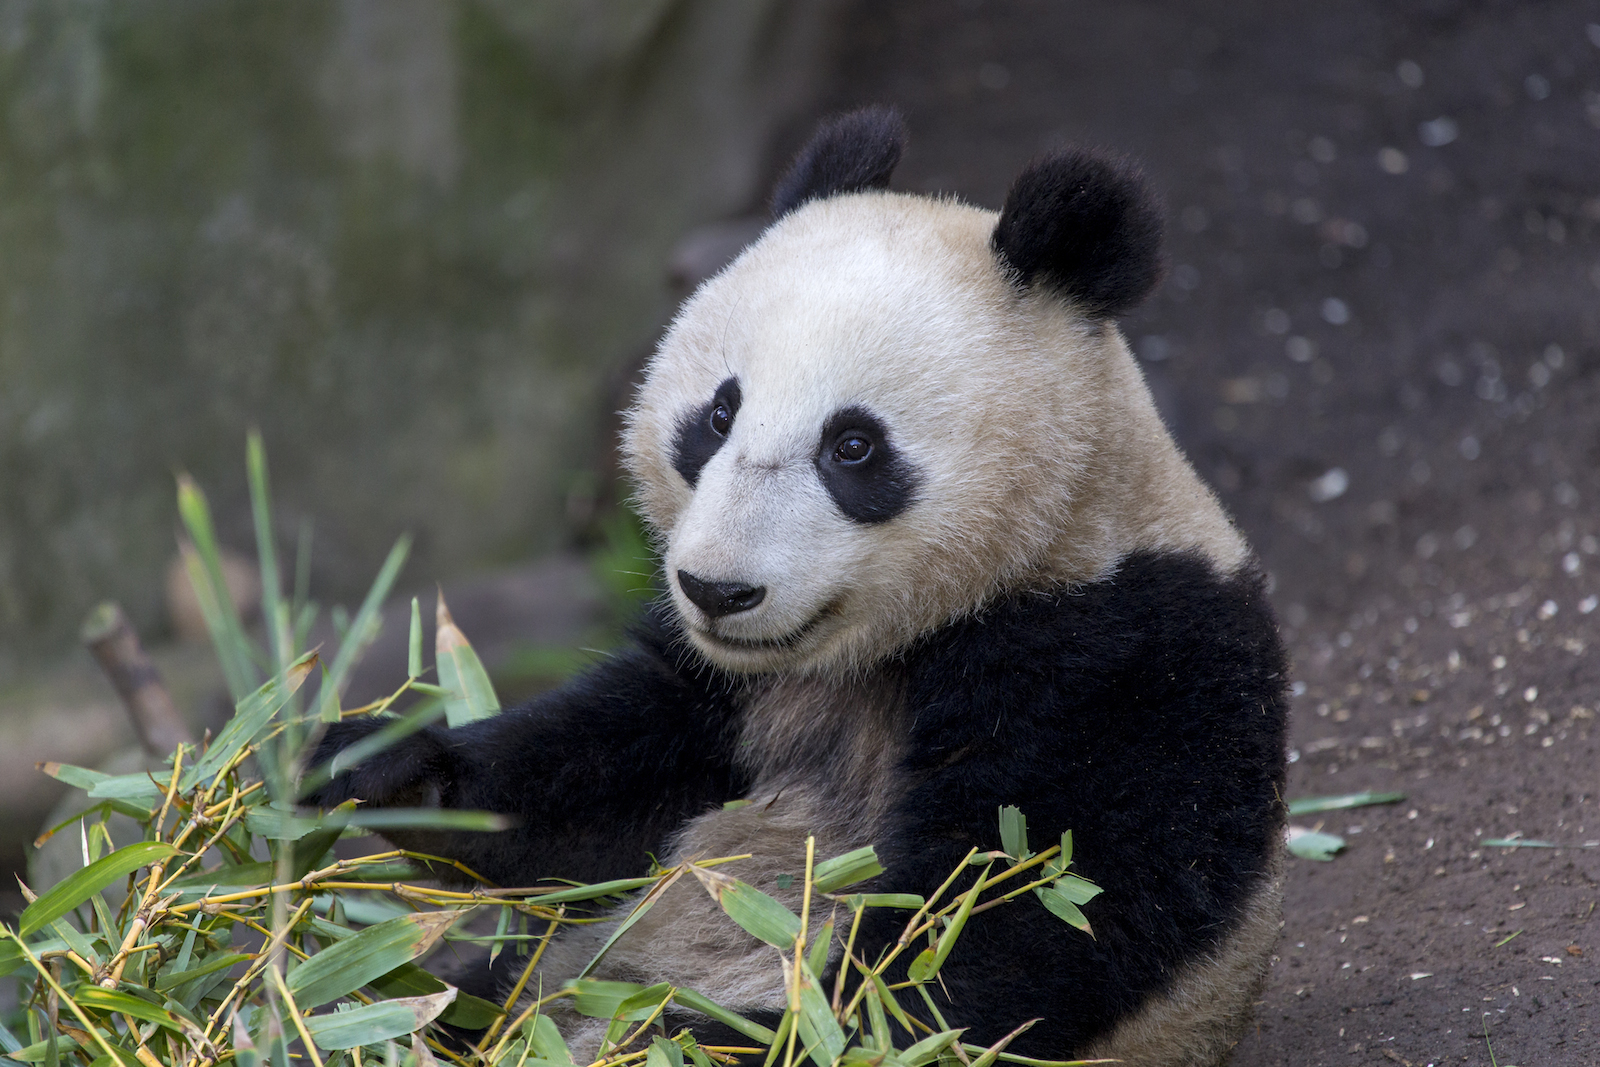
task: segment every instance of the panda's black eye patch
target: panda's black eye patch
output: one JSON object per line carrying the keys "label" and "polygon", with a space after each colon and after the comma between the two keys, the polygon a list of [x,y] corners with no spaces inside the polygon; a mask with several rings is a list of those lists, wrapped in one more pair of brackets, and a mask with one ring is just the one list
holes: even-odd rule
{"label": "panda's black eye patch", "polygon": [[680,422],[674,442],[672,461],[674,467],[691,487],[695,486],[701,471],[722,445],[730,432],[741,402],[741,391],[737,378],[730,377],[720,384],[709,401],[692,411]]}
{"label": "panda's black eye patch", "polygon": [[824,425],[815,462],[825,488],[846,518],[866,525],[887,522],[913,504],[921,477],[909,461],[895,448],[882,421],[862,407],[848,407],[835,412]]}

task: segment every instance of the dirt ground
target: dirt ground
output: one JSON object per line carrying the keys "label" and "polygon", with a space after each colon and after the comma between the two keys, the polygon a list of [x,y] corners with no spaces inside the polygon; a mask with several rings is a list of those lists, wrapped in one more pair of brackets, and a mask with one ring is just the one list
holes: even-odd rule
{"label": "dirt ground", "polygon": [[[1600,653],[1600,35],[1600,8],[1591,2],[1082,3],[873,0],[848,9],[838,40],[831,107],[889,101],[904,108],[914,138],[896,184],[999,206],[1010,178],[1038,150],[1068,140],[1113,146],[1140,157],[1169,199],[1171,272],[1151,304],[1125,324],[1178,438],[1252,538],[1270,572],[1296,671],[1290,797],[1370,789],[1404,791],[1405,802],[1294,820],[1345,835],[1349,848],[1332,862],[1293,861],[1282,941],[1254,1031],[1235,1052],[1237,1064],[1600,1064]],[[1489,848],[1481,840],[1517,835],[1567,847]]]}

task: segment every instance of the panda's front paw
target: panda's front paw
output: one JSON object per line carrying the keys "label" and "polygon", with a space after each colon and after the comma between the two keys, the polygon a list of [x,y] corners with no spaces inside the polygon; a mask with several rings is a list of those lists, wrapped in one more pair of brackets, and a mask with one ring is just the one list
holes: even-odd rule
{"label": "panda's front paw", "polygon": [[363,718],[331,724],[308,764],[310,774],[321,779],[319,772],[332,772],[332,777],[304,794],[302,804],[328,809],[353,798],[374,807],[437,807],[446,774],[447,750],[431,727],[402,738],[350,766],[346,750],[389,724],[390,720]]}

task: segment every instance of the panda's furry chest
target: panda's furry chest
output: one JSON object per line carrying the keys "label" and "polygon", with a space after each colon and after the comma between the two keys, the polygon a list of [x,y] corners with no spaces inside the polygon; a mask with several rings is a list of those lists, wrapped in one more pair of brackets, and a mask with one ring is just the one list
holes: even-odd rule
{"label": "panda's furry chest", "polygon": [[[815,856],[819,861],[875,841],[885,815],[896,799],[897,765],[902,753],[902,687],[895,678],[845,683],[787,679],[768,681],[751,689],[740,727],[737,757],[750,785],[743,798],[687,821],[673,838],[663,859],[669,866],[685,859],[749,855],[719,868],[800,911],[807,836],[816,836]],[[781,1010],[785,1000],[782,966],[776,951],[740,930],[694,878],[680,878],[613,946],[591,976],[632,981],[670,981],[742,1010]],[[557,977],[569,977],[615,927],[605,924],[578,929],[546,957],[546,965]],[[582,1029],[577,1018],[563,1023],[573,1035]]]}
{"label": "panda's furry chest", "polygon": [[772,893],[778,874],[797,874],[797,861],[803,863],[806,836],[815,835],[818,860],[874,841],[884,814],[897,798],[896,787],[904,781],[896,771],[903,752],[903,689],[897,677],[882,674],[850,682],[803,678],[776,678],[751,687],[740,722],[734,757],[749,783],[744,796],[722,808],[688,821],[676,837],[671,851],[675,859],[752,853],[752,860],[740,862],[738,876]]}

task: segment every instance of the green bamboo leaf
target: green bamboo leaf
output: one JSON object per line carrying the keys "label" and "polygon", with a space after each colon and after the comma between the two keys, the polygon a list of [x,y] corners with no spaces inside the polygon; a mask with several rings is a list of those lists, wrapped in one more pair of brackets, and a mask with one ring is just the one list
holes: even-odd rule
{"label": "green bamboo leaf", "polygon": [[422,653],[422,644],[423,636],[419,598],[413,597],[411,603],[411,609],[408,648],[408,677],[414,679],[419,678],[423,672]]}
{"label": "green bamboo leaf", "polygon": [[930,959],[926,960],[927,952],[920,954],[913,962],[909,976],[912,981],[923,982],[932,978],[947,959],[963,929],[980,892],[986,887],[990,866],[986,866],[969,891],[964,895],[955,914],[939,937]]}
{"label": "green bamboo leaf", "polygon": [[1072,926],[1093,936],[1092,926],[1076,905],[1067,895],[1050,886],[1035,887],[1034,892],[1044,904],[1048,910]]}
{"label": "green bamboo leaf", "polygon": [[255,663],[255,650],[247,636],[223,576],[220,553],[208,504],[204,493],[186,473],[178,475],[178,510],[191,542],[180,548],[197,601],[210,633],[232,697],[237,703],[257,687],[259,677]]}
{"label": "green bamboo leaf", "polygon": [[73,993],[73,998],[82,1007],[101,1012],[116,1012],[141,1020],[155,1023],[172,1031],[183,1032],[182,1025],[173,1013],[148,1001],[121,991],[104,989],[94,985],[82,984]]}
{"label": "green bamboo leaf", "polygon": [[931,1062],[938,1057],[941,1052],[953,1045],[965,1029],[952,1029],[933,1034],[917,1042],[905,1050],[899,1053],[899,1057],[906,1067],[918,1067]]}
{"label": "green bamboo leaf", "polygon": [[474,810],[428,808],[358,809],[348,818],[348,825],[368,829],[421,828],[484,832],[496,832],[509,828],[515,821],[509,816]]}
{"label": "green bamboo leaf", "polygon": [[105,773],[73,765],[51,761],[38,764],[38,770],[70,786],[87,791],[113,776]]}
{"label": "green bamboo leaf", "polygon": [[862,907],[884,907],[908,910],[919,910],[925,903],[925,897],[913,894],[857,894],[846,898],[847,905],[852,911]]}
{"label": "green bamboo leaf", "polygon": [[781,949],[791,949],[801,930],[800,918],[788,908],[770,896],[745,883],[714,871],[693,867],[694,873],[727,914],[740,926],[758,939]]}
{"label": "green bamboo leaf", "polygon": [[[426,952],[463,914],[460,910],[419,913],[387,921],[328,947],[299,966],[288,977],[288,989],[302,1009],[316,1007],[350,993]],[[441,1001],[440,1012],[449,1003]]]}
{"label": "green bamboo leaf", "polygon": [[314,650],[300,657],[281,674],[268,681],[239,702],[236,713],[192,768],[184,773],[179,790],[185,792],[212,779],[262,733],[276,715],[300,687],[318,662],[318,653]]}
{"label": "green bamboo leaf", "polygon": [[1068,830],[1063,833],[1061,837],[1059,858],[1064,865],[1070,865],[1073,853],[1073,847],[1072,832]]}
{"label": "green bamboo leaf", "polygon": [[104,800],[113,799],[141,803],[147,808],[164,796],[166,789],[148,773],[138,772],[130,774],[107,776],[87,790],[89,798]]}
{"label": "green bamboo leaf", "polygon": [[451,694],[446,699],[446,717],[451,728],[495,715],[500,712],[500,704],[486,671],[464,634],[455,624],[440,589],[437,602],[435,655],[439,685]]}
{"label": "green bamboo leaf", "polygon": [[[648,988],[634,983],[585,979],[578,979],[565,982],[565,987],[574,990],[573,1007],[578,1013],[589,1017],[607,1019],[616,1018],[623,1002],[644,991]],[[652,1008],[646,1007],[632,1012],[624,1018],[628,1021],[640,1021],[648,1016]]]}
{"label": "green bamboo leaf", "polygon": [[999,831],[1004,852],[1014,860],[1021,861],[1029,858],[1032,854],[1028,849],[1026,819],[1022,812],[1015,806],[1006,805],[999,808]]}
{"label": "green bamboo leaf", "polygon": [[241,953],[227,953],[211,956],[196,967],[164,973],[153,982],[153,988],[161,992],[172,990],[193,980],[231,967],[239,963],[254,960],[254,955]]}
{"label": "green bamboo leaf", "polygon": [[646,1067],[685,1067],[683,1049],[675,1043],[667,1041],[664,1037],[656,1036],[648,1047],[646,1055]]}
{"label": "green bamboo leaf", "polygon": [[908,967],[908,976],[911,982],[923,982],[932,977],[935,957],[935,949],[931,947],[921,950]]}
{"label": "green bamboo leaf", "polygon": [[[414,963],[407,963],[367,983],[367,987],[384,997],[392,999],[409,998],[439,993],[454,988]],[[440,1021],[469,1030],[481,1030],[506,1013],[499,1004],[458,990],[456,998],[439,1016]]]}
{"label": "green bamboo leaf", "polygon": [[0,941],[0,978],[9,975],[17,970],[27,962],[26,958],[17,942],[9,940]]}
{"label": "green bamboo leaf", "polygon": [[673,987],[664,981],[645,988],[619,1002],[600,1049],[601,1057],[605,1056],[613,1043],[621,1037],[631,1021],[645,1018],[656,1013],[658,1008],[672,995]]}
{"label": "green bamboo leaf", "polygon": [[883,979],[878,973],[872,972],[869,976],[875,991],[883,1005],[902,1027],[909,1033],[916,1033],[909,1016],[901,1007]]}
{"label": "green bamboo leaf", "polygon": [[834,1015],[828,1000],[821,990],[814,975],[805,962],[800,961],[800,1011],[796,1020],[800,1036],[818,1067],[831,1067],[834,1061],[843,1054],[846,1044],[846,1036]]}
{"label": "green bamboo leaf", "polygon": [[807,953],[806,959],[812,973],[821,973],[825,967],[828,953],[831,947],[835,925],[834,920],[830,917],[816,934]]}
{"label": "green bamboo leaf", "polygon": [[19,919],[19,933],[25,938],[64,915],[107,886],[139,869],[177,854],[178,850],[168,844],[157,842],[140,842],[120,849],[75,872],[26,907]]}
{"label": "green bamboo leaf", "polygon": [[531,902],[547,905],[585,901],[607,896],[618,895],[654,884],[660,880],[660,876],[643,876],[635,878],[622,879],[579,886],[569,889],[559,890],[546,894],[530,897]]}
{"label": "green bamboo leaf", "polygon": [[323,821],[315,816],[302,815],[292,808],[280,807],[275,803],[252,806],[246,813],[244,821],[247,830],[257,836],[280,841],[296,841],[319,828]]}
{"label": "green bamboo leaf", "polygon": [[1397,792],[1375,792],[1368,791],[1342,795],[1306,797],[1288,801],[1288,811],[1291,816],[1295,816],[1374,805],[1397,803],[1406,800],[1406,794]]}
{"label": "green bamboo leaf", "polygon": [[265,453],[259,430],[252,429],[247,436],[247,471],[262,588],[262,612],[268,637],[272,665],[281,670],[288,665],[292,657],[287,608],[283,601],[275,544],[272,534],[269,483]]}
{"label": "green bamboo leaf", "polygon": [[349,674],[381,628],[381,608],[408,555],[410,544],[410,535],[402,535],[393,546],[342,641],[321,691],[321,716],[324,721],[339,721],[338,697],[348,679]]}
{"label": "green bamboo leaf", "polygon": [[867,1012],[867,1022],[870,1034],[871,1048],[879,1052],[886,1052],[892,1048],[892,1033],[886,1017],[882,1000],[875,987],[868,985],[864,996]]}
{"label": "green bamboo leaf", "polygon": [[534,1017],[525,1026],[528,1033],[529,1047],[535,1055],[547,1061],[567,1067],[571,1067],[574,1062],[570,1051],[553,1020],[541,1014]]}
{"label": "green bamboo leaf", "polygon": [[1040,1019],[1034,1019],[1025,1022],[1003,1037],[988,1049],[982,1051],[978,1057],[972,1061],[971,1067],[991,1067],[1014,1039],[1033,1027]]}
{"label": "green bamboo leaf", "polygon": [[457,995],[453,986],[443,992],[427,996],[387,1000],[349,1010],[309,1017],[303,1021],[317,1047],[331,1051],[378,1043],[416,1032],[440,1016]]}
{"label": "green bamboo leaf", "polygon": [[883,873],[884,870],[872,846],[867,846],[816,864],[813,869],[813,885],[818,892],[831,893]]}
{"label": "green bamboo leaf", "polygon": [[1286,846],[1291,853],[1302,858],[1324,862],[1331,861],[1337,853],[1345,847],[1345,840],[1337,835],[1312,831],[1297,827],[1289,827]]}
{"label": "green bamboo leaf", "polygon": [[1092,900],[1103,891],[1098,885],[1082,877],[1070,874],[1065,874],[1058,878],[1052,887],[1076,905],[1083,905]]}
{"label": "green bamboo leaf", "polygon": [[680,988],[674,995],[674,1001],[687,1009],[698,1012],[726,1025],[761,1044],[770,1045],[776,1040],[775,1032],[721,1006],[702,995],[690,990]]}

